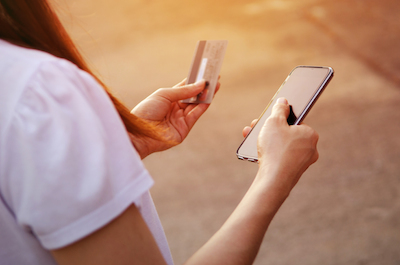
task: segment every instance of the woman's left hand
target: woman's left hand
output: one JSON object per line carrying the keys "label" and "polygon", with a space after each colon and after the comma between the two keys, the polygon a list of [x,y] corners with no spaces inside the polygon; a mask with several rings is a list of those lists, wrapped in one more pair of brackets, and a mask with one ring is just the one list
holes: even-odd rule
{"label": "woman's left hand", "polygon": [[[194,84],[185,85],[185,79],[183,81],[171,88],[163,88],[159,89],[137,105],[131,112],[138,117],[155,125],[164,140],[156,140],[149,138],[141,138],[130,135],[132,141],[142,159],[151,153],[168,149],[180,143],[185,139],[189,132],[196,122],[207,109],[210,104],[190,104],[182,103],[181,100],[187,99],[195,96],[202,92],[206,86],[205,79]],[[219,88],[220,84],[218,82],[216,92]]]}

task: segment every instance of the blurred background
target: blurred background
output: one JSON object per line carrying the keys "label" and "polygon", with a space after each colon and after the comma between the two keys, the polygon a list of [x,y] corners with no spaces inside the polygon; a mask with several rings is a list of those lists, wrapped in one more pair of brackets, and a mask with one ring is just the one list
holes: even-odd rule
{"label": "blurred background", "polygon": [[292,68],[298,65],[323,65],[335,68],[335,76],[305,121],[319,132],[320,160],[306,172],[271,224],[255,264],[400,264],[400,16],[400,2],[396,0],[247,0],[184,0],[55,0],[55,4],[65,25],[92,66],[101,77],[128,106],[132,107],[159,87],[172,87],[187,75],[197,41],[203,39],[228,39],[229,43],[221,74],[221,89],[208,111],[201,119],[183,144],[167,152],[154,154],[143,161],[156,181],[152,194],[167,235],[175,262],[181,264],[214,234],[234,209],[251,183],[257,171],[257,165],[237,159],[235,153],[242,140],[241,130],[260,114]]}

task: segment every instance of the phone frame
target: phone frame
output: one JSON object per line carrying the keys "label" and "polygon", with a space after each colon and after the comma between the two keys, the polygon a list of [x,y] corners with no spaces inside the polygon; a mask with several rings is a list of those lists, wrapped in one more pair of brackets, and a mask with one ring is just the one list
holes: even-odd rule
{"label": "phone frame", "polygon": [[289,74],[285,80],[272,98],[269,103],[260,116],[257,122],[253,127],[237,149],[236,154],[238,159],[242,160],[246,160],[252,162],[258,162],[258,157],[251,157],[240,154],[240,150],[253,131],[256,126],[258,122],[268,109],[279,93],[284,86],[287,81],[295,70],[299,68],[323,68],[328,70],[328,73],[325,78],[321,84],[300,114],[297,118],[293,125],[297,125],[301,123],[305,118],[319,97],[331,80],[334,74],[333,68],[325,66],[309,66],[301,65],[294,68]]}

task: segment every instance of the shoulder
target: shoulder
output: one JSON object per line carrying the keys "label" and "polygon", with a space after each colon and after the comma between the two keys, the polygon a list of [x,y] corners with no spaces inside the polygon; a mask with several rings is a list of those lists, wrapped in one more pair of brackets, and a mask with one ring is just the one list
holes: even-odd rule
{"label": "shoulder", "polygon": [[67,60],[61,59],[44,52],[20,47],[0,40],[0,122],[3,129],[6,128],[13,115],[21,109],[28,107],[38,109],[45,107],[44,105],[54,103],[60,108],[66,107],[74,101],[74,106],[78,106],[76,102],[88,101],[92,105],[106,104],[113,108],[109,98],[103,88],[91,75],[83,71]]}
{"label": "shoulder", "polygon": [[[29,137],[33,144],[47,133],[52,136],[44,142],[49,143],[50,139],[58,142],[57,135],[65,137],[67,132],[77,131],[80,127],[83,134],[79,136],[84,138],[84,131],[89,129],[88,127],[99,129],[98,136],[102,136],[102,131],[106,128],[111,127],[118,128],[119,134],[126,134],[118,113],[103,87],[89,74],[68,61],[42,52],[23,48],[0,41],[0,68],[5,70],[0,72],[0,142],[10,136],[10,130],[19,130],[20,136]],[[76,137],[73,134],[67,137]],[[115,131],[110,131],[112,136]]]}
{"label": "shoulder", "polygon": [[8,76],[18,76],[20,81],[25,81],[36,70],[39,65],[43,63],[62,60],[52,55],[38,50],[36,50],[22,47],[12,44],[0,39],[0,76],[4,78]]}
{"label": "shoulder", "polygon": [[[91,76],[68,61],[37,51],[22,48],[0,41],[0,65],[5,71],[0,73],[0,147],[0,177],[6,175],[7,169],[13,172],[34,165],[35,169],[30,168],[30,173],[37,171],[38,175],[43,168],[48,172],[68,167],[81,170],[83,175],[85,170],[93,171],[93,168],[101,169],[111,162],[115,170],[123,169],[122,164],[132,166],[133,164],[125,162],[128,157],[130,162],[135,161],[138,168],[142,169],[140,158],[130,142],[128,135],[115,107],[101,85]],[[6,70],[5,64],[10,65]],[[27,172],[20,172],[22,175]]]}
{"label": "shoulder", "polygon": [[5,64],[9,64],[13,62],[16,63],[24,63],[28,67],[34,65],[36,65],[41,62],[56,59],[57,57],[45,52],[39,50],[22,47],[11,43],[4,40],[0,39],[0,48],[1,68]]}
{"label": "shoulder", "polygon": [[[89,82],[92,84],[96,82],[92,76],[81,70],[75,65],[69,61],[61,58],[56,57],[48,53],[41,51],[17,46],[0,39],[0,83],[2,88],[0,93],[5,94],[17,94],[14,88],[24,89],[32,80],[41,81],[46,83],[49,81],[56,81],[68,78],[72,80],[78,78],[77,82]],[[39,79],[41,76],[42,80]]]}
{"label": "shoulder", "polygon": [[81,77],[76,81],[96,83],[91,75],[81,70],[75,65],[69,61],[61,58],[56,57],[48,53],[41,51],[22,47],[12,44],[0,39],[0,74],[1,94],[19,94],[15,92],[16,88],[22,89],[35,77],[41,74],[47,74],[43,77],[50,78],[56,78],[61,79],[62,77],[69,78]]}
{"label": "shoulder", "polygon": [[67,61],[40,52],[27,50],[17,47],[10,47],[0,42],[0,69],[4,70],[0,75],[0,191],[7,204],[13,212],[19,224],[32,230],[46,248],[56,248],[74,241],[94,231],[117,216],[149,189],[153,182],[132,145],[117,111],[104,90],[93,77]]}

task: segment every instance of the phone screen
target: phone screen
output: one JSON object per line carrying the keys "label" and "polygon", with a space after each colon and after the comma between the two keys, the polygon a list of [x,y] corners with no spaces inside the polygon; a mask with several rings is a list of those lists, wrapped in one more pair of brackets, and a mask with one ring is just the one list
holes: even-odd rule
{"label": "phone screen", "polygon": [[287,99],[289,104],[291,107],[291,114],[288,120],[289,123],[295,125],[301,123],[317,99],[320,94],[328,83],[333,75],[333,69],[329,67],[305,66],[299,66],[293,69],[276,93],[260,117],[257,123],[250,132],[237,150],[237,155],[239,159],[243,159],[255,162],[258,160],[257,147],[257,139],[260,131],[267,118],[271,115],[272,108],[278,98],[283,97]]}

